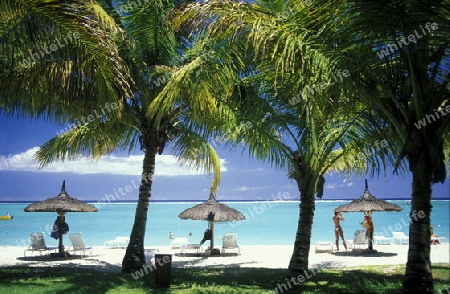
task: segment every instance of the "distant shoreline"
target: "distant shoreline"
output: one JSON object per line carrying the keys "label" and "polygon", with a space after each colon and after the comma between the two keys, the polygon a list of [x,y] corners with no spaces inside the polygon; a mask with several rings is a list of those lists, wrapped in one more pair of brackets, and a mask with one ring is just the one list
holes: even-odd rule
{"label": "distant shoreline", "polygon": [[[224,203],[247,203],[270,202],[299,202],[299,199],[278,200],[268,199],[262,199],[240,200],[219,200],[217,201]],[[186,203],[198,203],[205,202],[205,199],[197,200],[184,200],[181,199],[177,200],[151,200],[150,203],[162,203],[160,204],[169,203],[179,203],[177,204]],[[103,202],[100,200],[80,200],[89,203],[111,204],[118,204],[122,203],[124,204],[131,203],[129,204],[137,203],[137,200],[125,200],[117,201]],[[30,201],[0,201],[0,204],[25,204],[36,203],[42,200],[32,200]],[[355,199],[316,199],[317,202],[347,202]],[[399,198],[394,198],[386,199],[380,198],[378,199],[389,201],[411,201],[411,199]],[[437,198],[430,201],[450,201],[450,198]]]}

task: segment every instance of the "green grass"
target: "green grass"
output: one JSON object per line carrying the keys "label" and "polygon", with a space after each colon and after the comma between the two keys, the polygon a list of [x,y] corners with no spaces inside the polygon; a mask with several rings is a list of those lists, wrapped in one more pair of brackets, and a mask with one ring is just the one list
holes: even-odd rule
{"label": "green grass", "polygon": [[[41,267],[13,267],[0,269],[0,293],[105,293],[203,293],[273,293],[278,284],[285,283],[286,287],[280,286],[284,293],[398,293],[402,282],[405,265],[389,265],[387,266],[372,266],[327,270],[322,270],[315,273],[308,272],[310,278],[306,279],[297,287],[286,290],[289,286],[286,281],[286,270],[278,269],[244,268],[210,268],[200,269],[196,268],[172,269],[172,284],[170,289],[156,288],[154,274],[150,273],[139,279],[134,279],[131,274],[113,273],[106,273],[93,270],[71,268]],[[434,282],[436,293],[447,293],[445,289],[450,289],[450,264],[434,264],[433,269]],[[293,282],[289,283],[293,286]]]}

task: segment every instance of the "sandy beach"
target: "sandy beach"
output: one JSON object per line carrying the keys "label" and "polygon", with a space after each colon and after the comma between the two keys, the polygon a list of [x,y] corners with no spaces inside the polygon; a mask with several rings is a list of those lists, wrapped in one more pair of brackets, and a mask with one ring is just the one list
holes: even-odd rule
{"label": "sandy beach", "polygon": [[[224,256],[217,256],[211,257],[199,256],[193,251],[189,251],[184,257],[179,250],[172,250],[168,247],[153,247],[159,250],[159,254],[173,254],[172,267],[178,268],[189,267],[226,267],[269,268],[287,268],[294,246],[282,245],[276,246],[241,246],[241,255],[229,252]],[[0,267],[20,266],[37,267],[67,267],[86,268],[109,272],[120,272],[122,259],[126,249],[107,249],[103,247],[94,247],[92,255],[82,258],[75,256],[68,258],[53,258],[47,255],[40,256],[37,252],[32,257],[28,251],[24,258],[24,251],[27,247],[12,246],[0,247]],[[388,265],[405,264],[407,260],[408,245],[380,245],[374,246],[375,252],[369,253],[361,249],[345,251],[325,252],[316,253],[313,244],[309,259],[310,267],[331,268],[341,268],[372,265]],[[449,243],[443,243],[439,245],[431,245],[431,263],[450,263],[449,249]],[[327,249],[323,245],[320,249]]]}

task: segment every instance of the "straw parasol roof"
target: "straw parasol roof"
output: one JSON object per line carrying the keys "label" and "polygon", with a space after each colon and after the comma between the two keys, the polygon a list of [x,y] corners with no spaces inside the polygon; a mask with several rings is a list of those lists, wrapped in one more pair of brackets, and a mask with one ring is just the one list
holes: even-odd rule
{"label": "straw parasol roof", "polygon": [[224,204],[217,202],[213,193],[211,193],[208,200],[191,208],[185,210],[178,215],[182,219],[203,220],[207,220],[211,232],[210,247],[211,252],[213,252],[214,246],[214,222],[223,222],[235,220],[245,220],[245,216],[240,212]]}
{"label": "straw parasol roof", "polygon": [[65,190],[65,181],[63,181],[61,192],[55,197],[51,198],[35,203],[29,205],[23,210],[26,212],[64,212],[96,212],[99,210],[94,206],[89,204],[81,201],[75,198],[69,196]]}
{"label": "straw parasol roof", "polygon": [[245,216],[240,212],[224,204],[218,202],[215,198],[215,194],[211,194],[208,200],[191,208],[185,210],[178,215],[181,219],[204,220],[209,220],[208,215],[209,217],[210,213],[214,214],[213,222],[223,222],[235,220],[245,220]]}
{"label": "straw parasol roof", "polygon": [[367,178],[365,181],[365,188],[364,192],[360,198],[354,200],[350,203],[342,205],[334,209],[335,212],[362,212],[383,211],[395,211],[397,212],[403,210],[403,208],[399,206],[380,199],[378,199],[369,192],[368,187]]}
{"label": "straw parasol roof", "polygon": [[[65,179],[62,185],[61,192],[55,197],[51,198],[35,203],[31,204],[24,208],[24,212],[57,212],[59,216],[59,227],[61,228],[65,222],[65,212],[96,212],[99,210],[94,206],[89,204],[81,201],[68,195],[65,189]],[[63,233],[59,233],[59,256],[63,257],[69,254],[64,252],[63,239]]]}

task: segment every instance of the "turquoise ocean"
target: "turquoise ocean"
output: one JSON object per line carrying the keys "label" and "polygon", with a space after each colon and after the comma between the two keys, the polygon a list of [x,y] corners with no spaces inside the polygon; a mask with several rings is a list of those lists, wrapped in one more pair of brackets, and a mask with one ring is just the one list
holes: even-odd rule
{"label": "turquoise ocean", "polygon": [[[221,244],[220,238],[224,233],[233,232],[238,233],[238,242],[242,245],[292,245],[294,241],[299,213],[299,201],[263,201],[259,202],[222,202],[246,215],[246,221],[215,223],[215,244]],[[129,236],[135,216],[136,203],[105,203],[89,202],[99,208],[98,212],[90,213],[66,213],[66,220],[70,229],[69,233],[81,232],[87,246],[103,246],[105,241],[111,240],[118,236]],[[150,202],[145,240],[145,247],[150,248],[154,246],[168,246],[171,240],[168,236],[169,232],[173,233],[174,237],[187,237],[190,243],[199,243],[207,226],[207,221],[182,220],[178,216],[182,211],[201,202]],[[57,246],[57,240],[50,237],[51,228],[56,218],[56,213],[46,212],[24,212],[24,208],[30,203],[0,203],[0,215],[4,215],[8,212],[15,217],[9,221],[4,220],[0,221],[0,246],[27,246],[29,233],[36,232],[43,232],[47,246]],[[396,200],[391,202],[403,207],[403,212],[373,212],[372,217],[375,227],[375,233],[390,237],[392,231],[401,231],[408,235],[410,221],[409,217],[410,205],[408,200]],[[321,241],[334,241],[334,226],[332,222],[333,211],[337,206],[351,202],[350,201],[316,201],[316,207],[313,226],[312,239],[312,244]],[[450,200],[434,200],[431,218],[435,233],[450,240],[449,234],[450,230],[449,224]],[[345,238],[349,240],[353,238],[354,231],[362,228],[360,223],[363,219],[363,213],[358,212],[344,213],[345,221],[341,222]],[[66,235],[63,242],[68,245],[68,239]]]}

